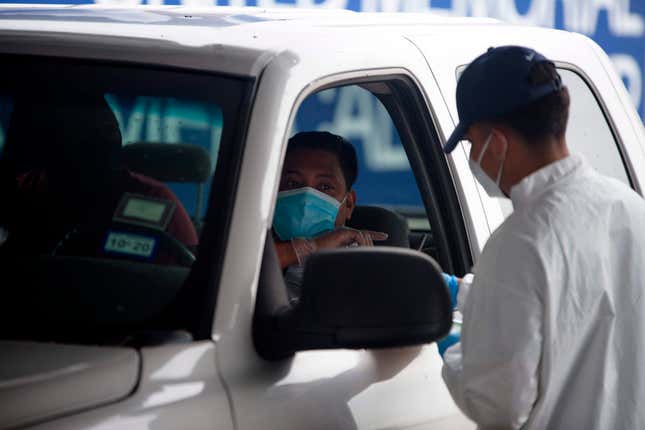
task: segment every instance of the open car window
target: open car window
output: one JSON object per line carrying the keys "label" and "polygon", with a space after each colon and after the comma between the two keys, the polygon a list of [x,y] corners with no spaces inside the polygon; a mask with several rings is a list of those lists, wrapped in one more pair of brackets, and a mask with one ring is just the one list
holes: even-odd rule
{"label": "open car window", "polygon": [[[358,171],[352,188],[356,194],[356,207],[344,225],[355,229],[385,232],[388,239],[374,241],[375,245],[395,246],[422,251],[438,261],[449,270],[452,265],[461,266],[467,252],[461,246],[461,226],[457,224],[460,217],[448,215],[452,206],[437,203],[454,197],[454,191],[447,188],[445,166],[441,164],[442,154],[429,154],[435,148],[436,136],[430,119],[421,114],[425,108],[413,84],[403,77],[398,76],[364,82],[344,83],[323,89],[308,96],[300,105],[293,122],[290,138],[301,132],[324,131],[342,137],[352,145],[356,153]],[[288,268],[285,272],[288,283],[291,272],[298,269]],[[282,212],[277,210],[274,217],[279,217]]]}
{"label": "open car window", "polygon": [[376,206],[383,207],[398,213],[405,217],[411,230],[428,231],[430,228],[421,196],[406,153],[393,120],[382,102],[370,91],[358,85],[347,85],[320,91],[311,95],[305,99],[299,109],[295,120],[293,134],[299,131],[318,130],[326,130],[343,137],[349,141],[356,149],[358,162],[358,176],[354,188],[358,197],[358,204],[362,206]]}
{"label": "open car window", "polygon": [[[219,196],[211,196],[211,184],[230,177],[228,156],[219,157],[231,150],[249,85],[245,80],[230,77],[91,62],[58,60],[36,57],[2,56],[3,79],[0,83],[0,182],[4,203],[0,211],[0,266],[16,283],[5,287],[19,293],[15,303],[7,299],[5,306],[24,312],[23,321],[40,322],[52,328],[39,333],[45,338],[96,341],[101,333],[107,337],[128,332],[132,327],[147,328],[150,320],[167,328],[191,326],[184,318],[201,318],[197,310],[169,323],[161,314],[185,296],[180,293],[201,248],[202,233],[209,223],[221,223],[217,211],[224,207],[232,192],[219,185]],[[10,337],[30,337],[33,333],[16,323]],[[220,209],[212,209],[207,218],[211,200],[217,200]],[[191,284],[191,292],[201,290]],[[43,74],[57,79],[42,79]]]}
{"label": "open car window", "polygon": [[[346,298],[361,298],[366,305],[374,297],[372,287],[380,292],[397,290],[395,283],[378,284],[385,276],[371,274],[370,269],[404,273],[393,262],[398,255],[414,256],[430,262],[435,269],[460,275],[471,265],[462,217],[430,113],[415,83],[404,74],[344,81],[311,94],[301,103],[294,119],[282,168],[272,226],[263,257],[254,318],[254,343],[260,355],[269,359],[281,358],[298,350],[344,346],[338,333],[326,329],[310,328],[298,318],[324,308],[339,309],[347,315],[359,315],[360,305],[337,304]],[[304,346],[299,343],[299,330],[316,333],[316,340]],[[339,285],[334,276],[350,279],[349,286],[336,292],[332,289]],[[348,264],[317,265],[321,258],[336,258]],[[411,269],[411,277],[423,283],[426,277]],[[364,291],[349,291],[356,285],[369,285]],[[352,264],[362,261],[367,266],[354,270]],[[389,299],[374,299],[375,303],[389,303]],[[443,278],[437,284],[445,294]],[[447,318],[452,318],[448,304]]]}

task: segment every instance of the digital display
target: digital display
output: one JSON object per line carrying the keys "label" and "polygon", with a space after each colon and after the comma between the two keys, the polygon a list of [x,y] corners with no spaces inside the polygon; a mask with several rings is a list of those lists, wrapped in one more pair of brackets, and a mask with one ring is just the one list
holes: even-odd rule
{"label": "digital display", "polygon": [[129,218],[134,218],[156,223],[160,222],[164,214],[167,205],[160,202],[135,198],[130,198],[127,202],[122,214]]}
{"label": "digital display", "polygon": [[175,203],[169,200],[129,193],[124,193],[113,217],[114,221],[132,225],[136,225],[157,230],[165,230],[175,211]]}

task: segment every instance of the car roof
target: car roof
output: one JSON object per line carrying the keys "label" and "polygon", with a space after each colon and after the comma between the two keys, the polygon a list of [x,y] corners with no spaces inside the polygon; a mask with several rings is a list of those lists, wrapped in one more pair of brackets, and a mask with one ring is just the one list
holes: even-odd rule
{"label": "car roof", "polygon": [[34,54],[131,61],[201,69],[246,76],[258,76],[271,59],[281,52],[290,51],[296,54],[302,50],[329,49],[329,37],[333,32],[335,44],[349,45],[366,42],[369,36],[356,41],[355,36],[378,35],[382,42],[384,36],[401,39],[412,33],[423,33],[444,27],[501,25],[501,21],[485,18],[455,18],[431,14],[409,13],[361,13],[339,9],[270,9],[255,7],[225,7],[141,6],[123,7],[96,5],[45,5],[5,4],[0,7],[0,52]]}
{"label": "car roof", "polygon": [[[444,25],[470,23],[500,23],[497,19],[487,18],[453,17],[432,13],[378,13],[356,12],[344,9],[321,9],[238,7],[221,6],[199,7],[163,5],[154,6],[146,5],[126,6],[106,6],[95,4],[68,5],[48,4],[2,4],[0,8],[0,20],[8,20],[113,23],[172,25],[204,27],[231,30],[238,32],[252,30],[254,26],[260,23],[275,22],[288,26],[297,23],[305,23],[309,26],[357,26],[384,27],[418,25]],[[95,30],[100,33],[102,29],[98,25]]]}

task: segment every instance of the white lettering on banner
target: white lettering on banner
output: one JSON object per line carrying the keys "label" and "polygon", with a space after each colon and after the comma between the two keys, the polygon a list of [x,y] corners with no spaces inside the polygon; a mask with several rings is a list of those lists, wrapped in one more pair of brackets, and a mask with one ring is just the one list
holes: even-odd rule
{"label": "white lettering on banner", "polygon": [[[324,0],[320,1],[312,0],[294,0],[290,2],[287,2],[283,0],[257,0],[257,7],[274,8],[287,7],[310,8],[339,8],[343,9],[347,8],[347,4],[348,0]],[[237,0],[229,0],[229,4],[232,6],[246,6],[251,1]],[[211,4],[217,3],[213,0],[211,0]]]}
{"label": "white lettering on banner", "polygon": [[505,21],[525,25],[539,25],[551,27],[555,27],[555,3],[551,0],[546,1],[542,0],[537,1],[535,0],[531,1],[528,11],[524,15],[518,12],[515,0],[500,0],[497,4],[497,11],[496,16]]}
{"label": "white lettering on banner", "polygon": [[565,29],[591,35],[595,33],[597,27],[599,12],[604,9],[608,15],[608,19],[609,29],[612,34],[617,36],[638,37],[645,34],[645,23],[642,16],[630,12],[631,0],[571,0],[563,4],[564,7]]}
{"label": "white lettering on banner", "polygon": [[[562,2],[564,29],[593,36],[597,31],[599,15],[602,10],[607,12],[609,32],[616,37],[643,37],[645,33],[645,18],[631,11],[631,0],[527,0],[523,3],[528,6],[525,13],[518,12],[518,0],[450,0],[450,7],[445,7],[445,0],[441,6],[433,6],[433,0],[362,0],[363,10],[374,12],[380,11],[389,12],[403,11],[412,12],[430,12],[441,15],[462,16],[493,17],[509,23],[550,27],[556,27],[556,2]],[[643,99],[643,72],[635,59],[627,54],[614,54],[612,58],[620,75],[624,78],[627,89],[637,108]]]}
{"label": "white lettering on banner", "polygon": [[621,37],[639,37],[645,35],[645,20],[639,14],[630,12],[631,8],[631,0],[527,0],[528,8],[527,13],[519,13],[516,0],[452,0],[449,8],[433,5],[433,0],[363,0],[361,10],[375,12],[431,12],[444,15],[461,16],[492,17],[511,23],[551,27],[555,27],[556,3],[561,1],[564,14],[564,26],[566,30],[592,35],[596,32],[599,14],[603,9],[607,12],[609,19],[609,30],[613,35]]}
{"label": "white lettering on banner", "polygon": [[212,0],[181,0],[182,5],[184,5],[190,7],[208,7],[213,5],[216,3]]}
{"label": "white lettering on banner", "polygon": [[362,0],[361,10],[367,12],[396,12],[400,11],[401,4],[400,0]]}
{"label": "white lettering on banner", "polygon": [[95,0],[95,3],[98,4],[116,6],[135,6],[141,4],[141,0]]}
{"label": "white lettering on banner", "polygon": [[[596,32],[599,14],[603,9],[607,12],[609,20],[609,29],[612,34],[618,36],[639,37],[645,34],[645,22],[640,15],[630,12],[631,0],[563,0],[562,5],[564,16],[564,29],[591,35]],[[518,12],[516,0],[453,0],[452,14],[457,15],[470,15],[484,17],[488,16],[512,23],[555,27],[555,18],[556,0],[529,0],[529,9],[524,15]]]}
{"label": "white lettering on banner", "polygon": [[368,91],[355,87],[347,87],[336,90],[328,90],[320,93],[317,98],[321,103],[332,104],[334,100],[333,95],[337,95],[333,118],[331,122],[323,122],[318,125],[318,130],[327,130],[351,140],[357,139],[361,141],[367,167],[373,171],[382,171],[405,170],[409,169],[407,157],[401,145],[395,145],[392,138],[393,134],[393,127],[389,115],[385,109]]}
{"label": "white lettering on banner", "polygon": [[[484,0],[453,0],[453,6],[452,11],[454,15],[465,16],[469,15],[481,17],[495,16],[491,13],[496,1]],[[488,7],[490,3],[492,7]]]}
{"label": "white lettering on banner", "polygon": [[161,114],[161,104],[160,100],[155,98],[151,98],[148,102],[146,117],[147,130],[146,131],[146,140],[159,142],[163,141],[162,133],[163,129]]}
{"label": "white lettering on banner", "polygon": [[635,105],[636,106],[640,106],[643,94],[643,73],[637,61],[632,56],[624,54],[613,54],[610,57],[619,75],[622,78],[626,80],[626,86],[630,96]]}
{"label": "white lettering on banner", "polygon": [[110,106],[114,113],[122,133],[122,139],[124,143],[135,142],[142,139],[142,134],[143,124],[145,120],[145,115],[147,103],[147,97],[137,97],[131,112],[126,121],[123,117],[122,110],[116,98],[110,95],[106,95],[106,100]]}
{"label": "white lettering on banner", "polygon": [[[528,0],[528,9],[526,13],[519,13],[516,0],[451,0],[450,7],[433,6],[433,0],[361,0],[361,6],[359,10],[369,12],[432,12],[438,15],[492,17],[511,23],[551,27],[555,27],[555,19],[556,3],[562,2],[564,22],[564,29],[593,36],[597,29],[599,13],[606,10],[608,16],[609,30],[613,35],[620,37],[640,37],[645,35],[645,19],[638,14],[631,12],[631,0]],[[226,4],[239,7],[247,6],[252,4],[267,8],[285,8],[289,7],[306,8],[335,8],[344,9],[348,7],[349,0],[258,0],[227,0]],[[144,0],[95,0],[97,4],[121,5],[125,6],[142,4]],[[216,0],[180,0],[181,4],[189,6],[209,6],[221,3]],[[156,5],[163,4],[165,0],[147,0],[147,4]]]}

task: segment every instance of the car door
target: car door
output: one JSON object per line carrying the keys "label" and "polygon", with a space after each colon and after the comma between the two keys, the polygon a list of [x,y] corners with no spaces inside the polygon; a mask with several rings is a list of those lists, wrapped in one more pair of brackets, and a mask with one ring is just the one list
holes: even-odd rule
{"label": "car door", "polygon": [[441,361],[434,344],[376,350],[338,350],[302,351],[286,359],[268,362],[260,357],[253,344],[253,317],[258,289],[262,288],[259,268],[266,263],[265,240],[270,229],[286,142],[295,128],[304,126],[296,120],[302,107],[316,98],[330,99],[345,91],[364,91],[370,103],[381,102],[404,144],[391,150],[405,154],[414,174],[410,176],[424,203],[424,216],[431,225],[440,250],[437,259],[446,270],[466,271],[471,262],[467,237],[476,228],[464,226],[461,203],[450,179],[449,168],[440,152],[436,122],[448,123],[449,116],[422,55],[405,39],[387,39],[388,50],[379,49],[386,41],[373,34],[350,34],[348,29],[325,33],[324,43],[314,37],[297,43],[289,38],[290,49],[278,55],[264,71],[256,96],[249,127],[218,300],[214,328],[220,373],[230,393],[236,424],[239,429],[266,428],[287,429],[294,428],[452,428],[475,428],[458,410],[440,377]]}

